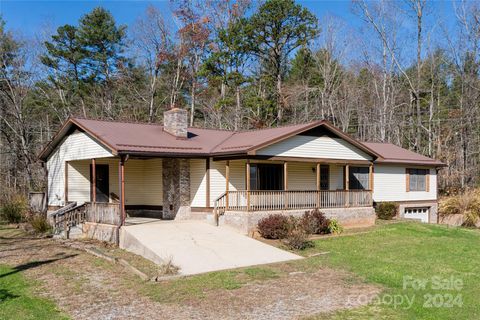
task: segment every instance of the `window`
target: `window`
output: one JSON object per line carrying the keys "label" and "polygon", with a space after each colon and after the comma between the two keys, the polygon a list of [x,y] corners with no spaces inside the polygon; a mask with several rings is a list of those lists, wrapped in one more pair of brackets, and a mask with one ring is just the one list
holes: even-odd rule
{"label": "window", "polygon": [[284,187],[283,182],[283,166],[278,164],[250,164],[250,186],[251,190],[283,190]]}
{"label": "window", "polygon": [[407,176],[408,190],[406,191],[427,191],[428,186],[427,185],[427,180],[428,170],[426,169],[415,169],[409,168],[411,169],[407,169]]}
{"label": "window", "polygon": [[369,188],[369,168],[367,167],[350,167],[349,170],[349,189],[353,189],[368,190]]}

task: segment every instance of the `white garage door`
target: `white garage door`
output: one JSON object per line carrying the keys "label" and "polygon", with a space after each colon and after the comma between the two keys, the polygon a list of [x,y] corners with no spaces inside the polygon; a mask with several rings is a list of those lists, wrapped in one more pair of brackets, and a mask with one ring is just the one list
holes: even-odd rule
{"label": "white garage door", "polygon": [[423,222],[428,223],[429,212],[429,208],[427,207],[424,207],[420,208],[405,208],[404,211],[404,218],[409,219],[413,219],[420,220]]}

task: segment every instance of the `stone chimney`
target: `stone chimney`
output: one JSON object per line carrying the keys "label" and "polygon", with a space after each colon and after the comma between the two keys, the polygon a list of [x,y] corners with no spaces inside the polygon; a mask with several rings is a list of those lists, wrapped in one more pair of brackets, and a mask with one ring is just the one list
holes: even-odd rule
{"label": "stone chimney", "polygon": [[174,108],[169,110],[164,113],[164,130],[177,138],[186,139],[188,135],[188,114],[186,110],[178,108]]}

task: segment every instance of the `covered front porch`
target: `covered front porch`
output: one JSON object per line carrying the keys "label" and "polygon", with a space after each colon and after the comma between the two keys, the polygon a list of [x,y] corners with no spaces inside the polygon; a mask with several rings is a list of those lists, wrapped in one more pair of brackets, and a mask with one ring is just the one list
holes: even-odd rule
{"label": "covered front porch", "polygon": [[65,162],[65,202],[85,203],[87,210],[88,221],[107,224],[120,225],[124,224],[128,215],[133,216],[141,215],[152,218],[161,218],[163,205],[162,178],[162,159],[131,159],[124,156],[120,157],[96,158],[85,160],[76,160]]}
{"label": "covered front porch", "polygon": [[231,159],[213,158],[144,158],[123,156],[115,157],[68,161],[65,167],[65,198],[67,202],[86,203],[85,221],[93,223],[120,226],[128,224],[128,217],[143,217],[172,220],[195,219],[207,219],[211,213],[218,224],[219,217],[229,212],[240,212],[251,216],[254,212],[258,217],[274,212],[302,212],[316,208],[325,210],[329,209],[337,215],[355,208],[371,209],[373,205],[372,195],[373,181],[373,162],[366,160],[304,159],[294,158],[256,157]]}
{"label": "covered front porch", "polygon": [[[216,217],[228,211],[243,211],[248,212],[311,209],[373,207],[372,193],[373,187],[373,163],[369,161],[324,160],[319,163],[318,159],[304,160],[293,159],[271,160],[267,161],[263,160],[245,159],[247,160],[225,160],[225,192],[215,199],[214,210]],[[245,162],[245,188],[238,184],[238,161]],[[232,184],[232,164],[235,171]]]}

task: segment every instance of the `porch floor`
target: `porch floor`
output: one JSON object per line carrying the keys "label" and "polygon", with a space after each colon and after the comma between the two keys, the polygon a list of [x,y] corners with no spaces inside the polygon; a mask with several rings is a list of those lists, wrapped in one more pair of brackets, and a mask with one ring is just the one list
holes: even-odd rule
{"label": "porch floor", "polygon": [[171,260],[173,264],[180,268],[180,273],[186,275],[240,267],[300,259],[300,256],[287,252],[240,234],[227,227],[216,227],[200,221],[159,221],[149,223],[126,226],[121,229],[120,242],[120,247],[134,253],[139,254],[157,263],[161,263]]}
{"label": "porch floor", "polygon": [[125,221],[125,225],[128,226],[142,224],[157,222],[161,221],[161,219],[144,217],[127,217]]}

